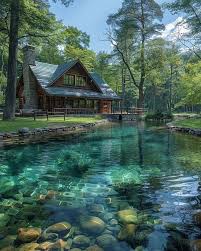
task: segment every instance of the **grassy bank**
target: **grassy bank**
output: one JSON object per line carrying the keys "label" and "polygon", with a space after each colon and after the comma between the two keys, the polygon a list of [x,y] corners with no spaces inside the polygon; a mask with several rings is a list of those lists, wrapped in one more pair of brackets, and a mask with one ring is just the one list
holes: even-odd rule
{"label": "grassy bank", "polygon": [[93,123],[98,121],[102,119],[101,116],[96,116],[92,117],[67,117],[65,122],[63,117],[50,117],[48,122],[46,118],[39,118],[35,121],[31,118],[17,118],[13,121],[2,121],[2,119],[0,119],[0,132],[15,132],[24,127],[31,129],[38,128],[50,127],[65,126],[69,126],[88,123]]}
{"label": "grassy bank", "polygon": [[174,125],[177,126],[189,128],[196,129],[201,129],[201,118],[193,118],[191,119],[179,120],[174,122]]}

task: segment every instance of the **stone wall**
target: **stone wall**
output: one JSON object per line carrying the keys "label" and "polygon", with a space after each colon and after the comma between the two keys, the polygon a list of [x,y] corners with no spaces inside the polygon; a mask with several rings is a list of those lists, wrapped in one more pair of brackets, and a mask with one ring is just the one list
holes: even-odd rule
{"label": "stone wall", "polygon": [[171,123],[169,123],[168,125],[167,123],[167,128],[172,131],[184,133],[192,135],[201,137],[201,129],[195,129],[191,128],[183,127],[176,126]]}
{"label": "stone wall", "polygon": [[62,140],[65,135],[77,133],[90,129],[96,126],[103,125],[108,123],[108,120],[101,120],[94,123],[90,123],[77,125],[73,126],[62,126],[51,128],[38,128],[31,130],[27,128],[22,128],[17,131],[19,132],[0,133],[0,147],[8,146],[13,145],[26,144],[36,142],[45,142],[52,138],[53,139],[55,139],[62,136]]}

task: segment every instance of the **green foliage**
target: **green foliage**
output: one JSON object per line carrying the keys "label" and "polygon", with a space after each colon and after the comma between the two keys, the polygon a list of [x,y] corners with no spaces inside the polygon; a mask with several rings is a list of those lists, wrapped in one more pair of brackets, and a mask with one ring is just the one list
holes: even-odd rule
{"label": "green foliage", "polygon": [[158,112],[151,114],[147,114],[145,118],[147,120],[171,120],[173,119],[173,115],[171,114],[159,112]]}
{"label": "green foliage", "polygon": [[7,81],[5,76],[3,72],[0,71],[0,105],[4,104],[5,100],[5,95],[6,81]]}
{"label": "green foliage", "polygon": [[57,163],[58,167],[62,173],[67,175],[71,175],[73,174],[77,176],[81,176],[90,168],[94,165],[94,163],[90,156],[85,153],[85,154],[78,153],[77,151],[67,149],[62,152],[57,160]]}
{"label": "green foliage", "polygon": [[180,85],[179,87],[182,97],[181,101],[177,103],[177,106],[186,105],[193,105],[200,104],[201,102],[201,61],[197,63],[190,63],[185,67],[185,71],[182,76],[181,79]]}
{"label": "green foliage", "polygon": [[143,180],[141,176],[142,171],[140,167],[132,165],[128,166],[119,168],[121,169],[115,168],[111,173],[111,174],[113,186],[118,187],[125,187],[128,185],[134,185],[141,184]]}

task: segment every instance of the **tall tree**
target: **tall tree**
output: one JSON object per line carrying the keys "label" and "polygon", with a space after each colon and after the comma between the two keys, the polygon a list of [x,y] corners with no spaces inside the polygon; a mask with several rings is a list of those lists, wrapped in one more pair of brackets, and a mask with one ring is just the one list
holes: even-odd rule
{"label": "tall tree", "polygon": [[[17,72],[17,55],[19,40],[21,39],[22,41],[26,40],[31,37],[47,37],[47,34],[44,35],[45,30],[50,31],[52,27],[53,15],[50,14],[49,10],[48,1],[42,0],[35,1],[27,0],[2,0],[0,3],[0,19],[5,25],[0,24],[0,32],[7,32],[9,39],[9,47],[8,66],[7,85],[6,92],[5,107],[3,116],[4,120],[15,119],[16,88]],[[73,0],[61,0],[61,2],[67,6]],[[7,25],[10,24],[10,27]],[[56,0],[53,1],[56,2]]]}
{"label": "tall tree", "polygon": [[[154,0],[124,0],[121,8],[115,15],[110,15],[108,19],[108,23],[112,29],[112,35],[110,32],[109,37],[111,42],[116,50],[119,54],[122,60],[130,75],[132,82],[137,89],[139,94],[138,103],[138,107],[144,107],[144,87],[146,76],[146,56],[146,44],[152,37],[160,32],[163,28],[161,22],[163,15],[161,8]],[[125,50],[125,46],[132,52],[133,58],[130,60],[129,55]],[[139,69],[135,68],[133,64],[139,65]]]}
{"label": "tall tree", "polygon": [[201,1],[199,0],[177,0],[171,3],[167,3],[166,6],[173,14],[178,14],[178,13],[184,16],[183,20],[182,21],[182,25],[187,25],[188,29],[189,27],[189,32],[184,36],[183,34],[179,41],[181,42],[183,46],[187,47],[189,51],[193,52],[199,59],[200,61],[201,57],[201,49],[200,45],[201,37]]}

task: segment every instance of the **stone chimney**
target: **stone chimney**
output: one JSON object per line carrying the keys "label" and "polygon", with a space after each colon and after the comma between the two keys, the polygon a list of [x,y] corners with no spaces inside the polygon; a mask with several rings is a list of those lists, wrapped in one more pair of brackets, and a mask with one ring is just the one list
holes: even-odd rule
{"label": "stone chimney", "polygon": [[37,97],[36,86],[36,82],[32,72],[31,73],[30,66],[36,65],[35,64],[35,47],[34,47],[30,45],[26,45],[23,49],[24,56],[23,63],[23,72],[24,90],[24,94],[25,100],[24,109],[27,110],[37,109],[37,103],[38,98]]}

